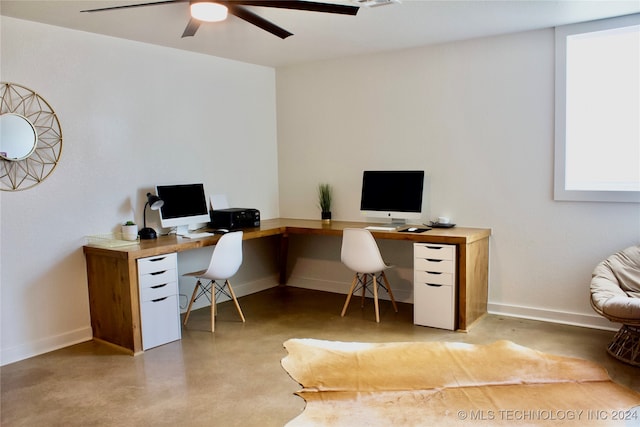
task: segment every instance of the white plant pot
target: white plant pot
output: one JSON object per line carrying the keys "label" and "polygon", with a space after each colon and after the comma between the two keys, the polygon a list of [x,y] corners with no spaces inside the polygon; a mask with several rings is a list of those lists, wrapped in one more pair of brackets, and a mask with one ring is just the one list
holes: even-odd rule
{"label": "white plant pot", "polygon": [[122,239],[130,241],[134,241],[138,239],[138,229],[137,225],[122,225],[121,231],[122,233]]}

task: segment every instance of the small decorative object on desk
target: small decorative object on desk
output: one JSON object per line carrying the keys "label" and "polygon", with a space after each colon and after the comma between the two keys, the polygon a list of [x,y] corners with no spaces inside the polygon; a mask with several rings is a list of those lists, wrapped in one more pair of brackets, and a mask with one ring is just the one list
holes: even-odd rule
{"label": "small decorative object on desk", "polygon": [[318,192],[319,206],[321,210],[321,218],[324,223],[330,223],[332,216],[331,212],[332,196],[332,188],[328,183],[324,183],[318,185]]}
{"label": "small decorative object on desk", "polygon": [[456,226],[456,224],[448,222],[449,223],[441,223],[437,221],[431,221],[430,224],[424,224],[434,228],[452,228]]}
{"label": "small decorative object on desk", "polygon": [[136,241],[138,238],[138,228],[136,224],[132,221],[127,221],[126,223],[122,225],[121,230],[122,234],[122,238],[125,240],[132,241]]}

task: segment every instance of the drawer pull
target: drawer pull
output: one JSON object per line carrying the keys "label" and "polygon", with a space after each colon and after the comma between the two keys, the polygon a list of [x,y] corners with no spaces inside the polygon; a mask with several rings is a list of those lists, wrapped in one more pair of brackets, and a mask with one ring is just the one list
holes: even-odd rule
{"label": "drawer pull", "polygon": [[161,288],[167,286],[167,283],[163,283],[165,284],[155,285],[157,286],[151,286],[152,289],[156,289]]}
{"label": "drawer pull", "polygon": [[438,284],[426,283],[426,285],[433,287],[440,287],[444,285]]}
{"label": "drawer pull", "polygon": [[445,260],[437,259],[427,259],[427,261],[432,262],[441,262]]}
{"label": "drawer pull", "polygon": [[164,297],[162,298],[150,300],[153,302],[159,302],[167,299],[169,297]]}
{"label": "drawer pull", "polygon": [[148,260],[148,261],[153,262],[161,261],[167,258],[165,257],[160,257],[158,258],[153,258]]}
{"label": "drawer pull", "polygon": [[158,275],[163,274],[168,270],[165,270],[161,271],[148,273],[151,275]]}
{"label": "drawer pull", "polygon": [[429,245],[426,246],[428,249],[439,250],[443,249],[443,247],[437,246],[427,246]]}
{"label": "drawer pull", "polygon": [[426,273],[434,275],[439,275],[443,274],[442,272],[438,272],[426,271]]}

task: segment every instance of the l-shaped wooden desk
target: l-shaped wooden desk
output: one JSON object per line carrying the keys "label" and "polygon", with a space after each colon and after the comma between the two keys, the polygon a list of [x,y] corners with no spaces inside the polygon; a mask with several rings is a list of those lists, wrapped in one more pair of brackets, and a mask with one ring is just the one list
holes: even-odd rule
{"label": "l-shaped wooden desk", "polygon": [[[136,354],[143,351],[142,341],[137,263],[138,259],[180,252],[216,244],[220,235],[194,239],[187,239],[171,235],[152,240],[145,240],[130,246],[115,248],[107,248],[89,244],[83,247],[86,258],[91,322],[94,338],[114,344]],[[487,311],[488,277],[489,229],[456,227],[446,229],[440,228],[418,233],[391,231],[371,231],[375,238],[427,243],[456,245],[456,286],[457,330],[466,330]],[[260,227],[243,229],[245,240],[279,235],[280,243],[279,264],[280,284],[286,284],[286,278],[289,235],[307,235],[340,236],[345,227],[364,227],[371,224],[360,222],[332,221],[328,225],[319,220],[307,220],[276,218],[262,221]]]}

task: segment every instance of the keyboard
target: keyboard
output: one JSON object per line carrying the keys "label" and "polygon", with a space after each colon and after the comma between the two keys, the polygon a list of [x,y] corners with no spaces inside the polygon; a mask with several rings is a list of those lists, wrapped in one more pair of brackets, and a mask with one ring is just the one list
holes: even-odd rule
{"label": "keyboard", "polygon": [[367,230],[380,231],[393,231],[397,230],[397,227],[393,226],[369,226],[365,227]]}
{"label": "keyboard", "polygon": [[191,233],[183,235],[181,235],[181,237],[189,239],[201,238],[204,237],[212,236],[215,234],[208,232],[198,232],[196,233]]}

